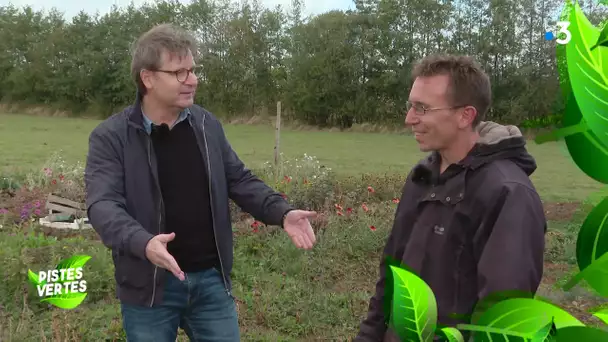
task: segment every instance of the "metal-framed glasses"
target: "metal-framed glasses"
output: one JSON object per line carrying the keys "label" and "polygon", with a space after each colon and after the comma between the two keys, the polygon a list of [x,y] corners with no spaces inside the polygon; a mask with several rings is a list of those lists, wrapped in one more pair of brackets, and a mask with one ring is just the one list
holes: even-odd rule
{"label": "metal-framed glasses", "polygon": [[181,68],[183,69],[173,70],[168,70],[154,69],[151,71],[161,72],[169,74],[174,74],[178,82],[183,83],[187,80],[191,73],[196,77],[200,73],[201,69],[198,65],[194,67],[189,69]]}
{"label": "metal-framed glasses", "polygon": [[427,112],[441,110],[448,110],[461,108],[466,106],[465,105],[461,105],[449,107],[435,108],[427,108],[424,106],[420,104],[415,104],[409,101],[406,101],[406,112],[410,112],[410,109],[414,108],[416,114],[419,115],[425,115]]}

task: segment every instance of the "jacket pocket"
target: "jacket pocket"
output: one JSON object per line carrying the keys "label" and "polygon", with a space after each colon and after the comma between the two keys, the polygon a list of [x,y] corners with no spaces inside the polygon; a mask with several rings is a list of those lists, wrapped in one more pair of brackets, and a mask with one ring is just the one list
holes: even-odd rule
{"label": "jacket pocket", "polygon": [[136,259],[126,256],[122,256],[115,262],[116,276],[117,283],[122,286],[137,288],[142,288],[147,285],[151,285],[153,281],[152,276],[153,265],[146,261]]}

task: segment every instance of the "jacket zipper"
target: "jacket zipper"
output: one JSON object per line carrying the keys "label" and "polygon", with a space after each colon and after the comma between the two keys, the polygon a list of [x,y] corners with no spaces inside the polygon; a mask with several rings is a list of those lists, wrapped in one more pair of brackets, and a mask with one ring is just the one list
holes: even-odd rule
{"label": "jacket zipper", "polygon": [[[162,193],[159,197],[159,207],[158,211],[159,215],[158,224],[158,234],[161,234],[162,214],[162,210],[163,204]],[[155,265],[154,271],[153,282],[153,290],[151,299],[149,307],[152,307],[154,302],[156,287],[156,281],[158,266]],[[150,137],[148,135],[148,163],[150,168],[152,169],[151,156],[151,146],[152,142]],[[160,193],[160,186],[155,176],[154,178],[159,191]]]}
{"label": "jacket zipper", "polygon": [[226,277],[225,277],[221,254],[217,240],[216,226],[215,221],[213,206],[212,181],[211,170],[210,164],[209,151],[207,143],[205,128],[205,121],[206,115],[203,116],[202,126],[203,136],[205,147],[207,164],[208,176],[208,182],[210,199],[212,223],[213,225],[214,238],[220,264],[222,278],[225,288],[226,293],[232,298],[234,298],[226,282]]}

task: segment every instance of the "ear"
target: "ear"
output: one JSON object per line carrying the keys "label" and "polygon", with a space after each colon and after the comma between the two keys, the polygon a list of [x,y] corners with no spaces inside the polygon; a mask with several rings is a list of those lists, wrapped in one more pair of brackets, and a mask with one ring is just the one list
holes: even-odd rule
{"label": "ear", "polygon": [[459,128],[463,129],[471,126],[473,122],[477,115],[477,111],[475,107],[471,106],[466,106],[465,108],[464,106],[459,122]]}
{"label": "ear", "polygon": [[143,69],[141,70],[140,71],[140,77],[142,81],[142,82],[145,86],[145,87],[149,89],[153,87],[153,73],[147,70]]}

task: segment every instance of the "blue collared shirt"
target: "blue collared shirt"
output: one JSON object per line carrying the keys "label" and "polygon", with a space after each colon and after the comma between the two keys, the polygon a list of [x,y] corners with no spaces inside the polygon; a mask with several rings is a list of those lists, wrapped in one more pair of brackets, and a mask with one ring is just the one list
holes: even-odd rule
{"label": "blue collared shirt", "polygon": [[[185,110],[181,112],[178,118],[175,122],[171,128],[182,121],[187,119],[190,114],[191,114],[189,109],[187,107]],[[148,134],[152,133],[151,132],[152,126],[152,121],[142,112],[144,120],[144,127]]]}

